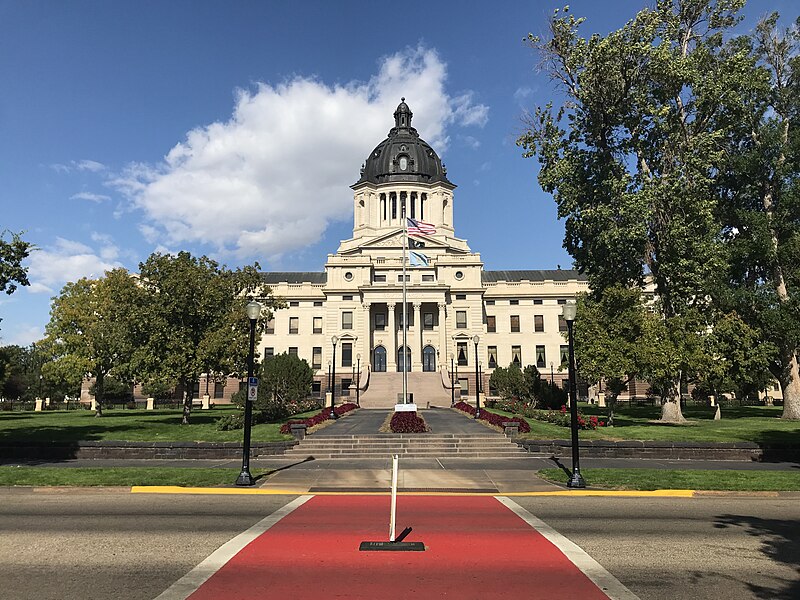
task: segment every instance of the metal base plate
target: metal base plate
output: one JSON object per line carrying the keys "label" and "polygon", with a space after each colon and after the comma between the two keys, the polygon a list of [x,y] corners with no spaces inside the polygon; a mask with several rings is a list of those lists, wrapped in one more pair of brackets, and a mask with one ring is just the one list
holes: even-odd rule
{"label": "metal base plate", "polygon": [[365,541],[360,543],[359,551],[424,551],[425,547],[423,542],[411,542]]}

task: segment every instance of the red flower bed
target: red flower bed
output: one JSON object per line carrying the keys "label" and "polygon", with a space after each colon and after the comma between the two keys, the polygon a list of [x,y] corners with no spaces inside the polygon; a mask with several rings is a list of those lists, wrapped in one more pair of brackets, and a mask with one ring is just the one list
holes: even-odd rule
{"label": "red flower bed", "polygon": [[[330,419],[330,408],[324,408],[317,414],[309,418],[300,420],[291,420],[281,426],[280,433],[285,434],[291,433],[291,424],[305,424],[309,429],[329,419]],[[337,416],[340,416],[359,407],[353,403],[346,403],[341,405],[335,406],[334,411]]]}
{"label": "red flower bed", "polygon": [[416,411],[405,411],[394,413],[390,421],[390,428],[393,433],[423,433],[427,432],[427,427],[425,421],[418,415]]}
{"label": "red flower bed", "polygon": [[[515,416],[513,417],[508,417],[491,412],[482,408],[480,415],[480,419],[499,427],[503,427],[502,423],[511,421],[519,423],[519,433],[530,433],[530,426],[524,418]],[[472,406],[462,401],[455,404],[454,407],[472,416],[476,414],[476,409]]]}

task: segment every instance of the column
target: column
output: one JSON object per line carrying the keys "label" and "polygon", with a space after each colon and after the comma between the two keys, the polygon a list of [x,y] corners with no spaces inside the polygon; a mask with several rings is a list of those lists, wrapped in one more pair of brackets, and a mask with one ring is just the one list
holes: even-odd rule
{"label": "column", "polygon": [[422,371],[422,359],[423,337],[423,329],[421,317],[421,303],[413,303],[414,319],[414,326],[417,332],[417,337],[418,343],[416,344],[417,348],[415,349],[413,344],[409,341],[409,346],[411,347],[412,357],[412,369],[415,371]]}
{"label": "column", "polygon": [[[438,303],[438,325],[439,339],[440,361],[445,361],[448,370],[450,367],[449,360],[449,356],[453,351],[452,344],[448,343],[446,328],[446,305],[443,303]],[[440,369],[442,365],[438,363],[437,368]]]}
{"label": "column", "polygon": [[388,324],[387,322],[388,332],[387,340],[385,345],[387,354],[387,372],[393,372],[397,370],[397,365],[396,361],[397,355],[397,330],[395,320],[395,303],[388,303]]}
{"label": "column", "polygon": [[362,306],[363,311],[362,316],[362,335],[358,344],[356,354],[361,354],[361,369],[365,370],[367,365],[371,364],[371,355],[370,350],[373,345],[373,334],[371,316],[371,303],[363,303]]}

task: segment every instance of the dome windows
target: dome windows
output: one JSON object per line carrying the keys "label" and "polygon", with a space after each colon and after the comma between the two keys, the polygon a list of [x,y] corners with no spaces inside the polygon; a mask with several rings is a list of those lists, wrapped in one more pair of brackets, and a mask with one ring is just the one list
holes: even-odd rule
{"label": "dome windows", "polygon": [[408,168],[408,157],[404,155],[400,156],[398,161],[399,165],[399,169],[402,171],[406,171]]}

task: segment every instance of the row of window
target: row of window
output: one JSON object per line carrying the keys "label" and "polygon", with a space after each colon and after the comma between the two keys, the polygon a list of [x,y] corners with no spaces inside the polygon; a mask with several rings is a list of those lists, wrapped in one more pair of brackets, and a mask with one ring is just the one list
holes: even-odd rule
{"label": "row of window", "polygon": [[[535,305],[543,305],[543,298],[534,298],[532,302]],[[492,306],[496,305],[497,301],[492,299],[488,299],[485,301],[485,305]],[[509,305],[520,305],[520,299],[511,299],[508,301]],[[566,303],[567,299],[562,298],[557,300],[557,304],[561,305]]]}
{"label": "row of window", "polygon": [[[510,315],[510,332],[521,332],[520,315]],[[534,315],[534,332],[544,332],[544,315]],[[492,315],[487,315],[486,318],[487,332],[492,333],[496,332],[496,317]],[[560,315],[558,315],[558,323],[559,331],[562,332],[567,331],[567,324],[565,319]]]}
{"label": "row of window", "polygon": [[[535,364],[538,369],[546,368],[548,364],[546,356],[546,350],[544,345],[537,345],[535,348]],[[487,346],[487,363],[489,368],[495,368],[499,366],[504,366],[498,364],[497,346]],[[521,346],[512,346],[511,351],[512,363],[520,367],[524,366],[522,359],[522,355]],[[560,345],[560,367],[565,367],[568,363],[568,345]],[[462,366],[460,354],[459,356],[459,365]]]}
{"label": "row of window", "polygon": [[[374,274],[373,277],[373,283],[387,283],[387,274]],[[432,274],[421,274],[421,282],[434,282],[436,277]],[[396,277],[397,281],[398,282],[402,283],[403,279],[403,275],[399,273]],[[406,282],[411,282],[411,275],[406,273],[405,278]]]}
{"label": "row of window", "polygon": [[[340,348],[341,356],[341,360],[337,366],[346,367],[354,367],[353,354],[353,343],[346,342],[341,344]],[[311,367],[314,369],[322,369],[322,347],[312,347]],[[274,347],[266,347],[264,350],[264,360],[266,361],[275,355]],[[299,355],[298,351],[298,347],[288,347],[288,354]]]}

